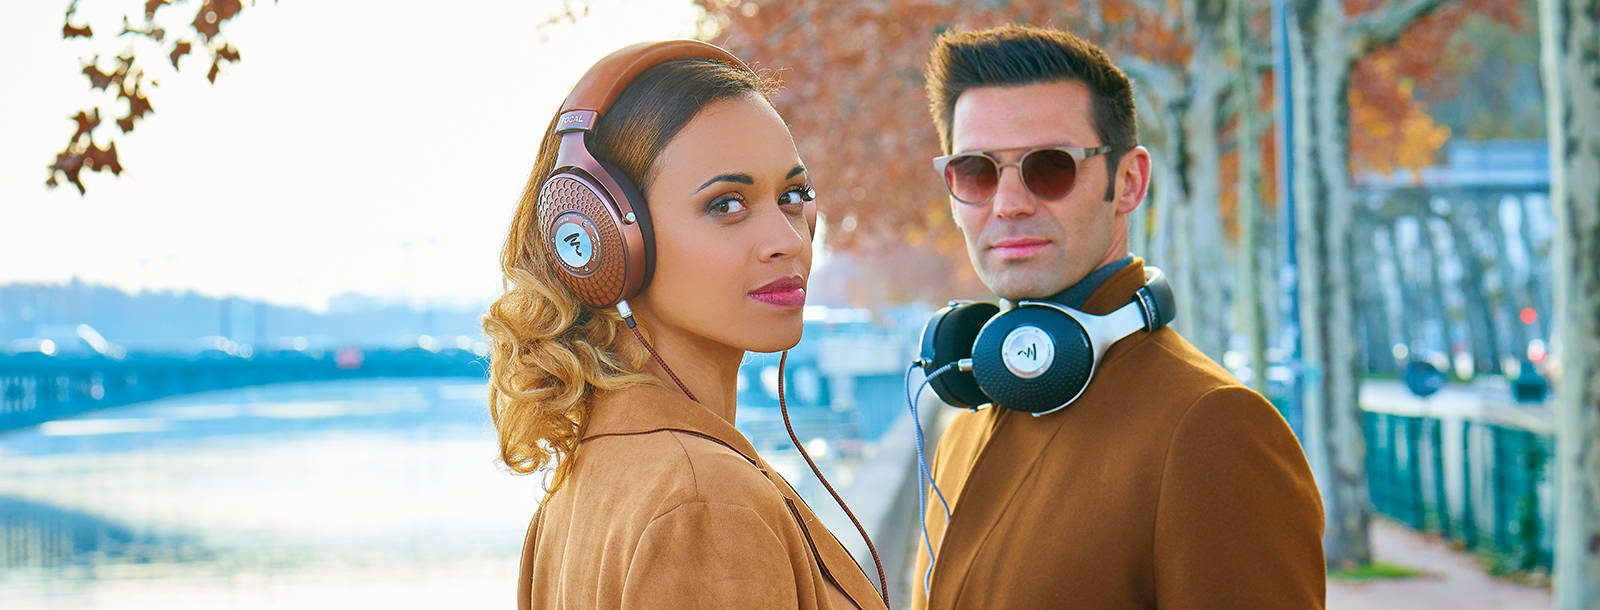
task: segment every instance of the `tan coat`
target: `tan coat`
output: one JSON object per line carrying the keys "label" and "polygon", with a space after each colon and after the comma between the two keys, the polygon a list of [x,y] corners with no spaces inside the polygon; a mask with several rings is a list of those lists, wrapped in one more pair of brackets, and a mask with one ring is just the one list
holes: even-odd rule
{"label": "tan coat", "polygon": [[[1321,608],[1325,599],[1321,501],[1301,448],[1277,410],[1169,329],[1124,339],[1107,352],[1085,394],[1065,411],[1039,417],[994,407],[959,414],[939,442],[931,469],[955,512],[947,530],[944,512],[930,491],[927,520],[937,559],[932,578],[931,601],[922,594],[923,574],[930,560],[919,539],[913,608],[1276,609]],[[1084,305],[1086,312],[1104,315],[1128,302],[1143,280],[1143,263],[1137,260],[1107,279]]]}
{"label": "tan coat", "polygon": [[519,608],[793,608],[808,609],[883,608],[883,604],[867,576],[785,480],[758,456],[750,442],[725,420],[672,390],[642,385],[598,397],[569,480],[545,501],[530,525],[524,546],[519,583]]}

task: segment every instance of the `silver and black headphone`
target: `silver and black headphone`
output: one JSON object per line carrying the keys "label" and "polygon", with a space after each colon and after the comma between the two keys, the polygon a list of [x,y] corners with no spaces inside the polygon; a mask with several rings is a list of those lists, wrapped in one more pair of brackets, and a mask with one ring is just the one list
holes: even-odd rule
{"label": "silver and black headphone", "polygon": [[1159,268],[1145,267],[1145,283],[1131,301],[1108,315],[1093,315],[1047,300],[1022,300],[1005,308],[988,302],[953,301],[936,312],[922,330],[920,355],[905,372],[909,383],[913,369],[921,367],[925,377],[914,393],[907,387],[907,404],[913,421],[919,474],[918,517],[930,561],[923,577],[924,592],[930,591],[932,571],[937,560],[926,524],[926,494],[920,487],[925,484],[933,489],[948,521],[952,510],[928,468],[917,404],[923,390],[931,386],[944,403],[973,410],[990,403],[1039,416],[1062,410],[1079,398],[1090,384],[1098,362],[1112,345],[1137,332],[1155,332],[1173,321],[1176,310],[1173,292]]}
{"label": "silver and black headphone", "polygon": [[934,314],[922,331],[920,356],[913,364],[923,369],[929,384],[942,401],[953,406],[974,409],[990,403],[1039,416],[1064,409],[1084,393],[1091,381],[1097,364],[1111,345],[1137,332],[1155,332],[1173,321],[1176,311],[1174,294],[1159,268],[1145,267],[1146,283],[1129,303],[1107,315],[1093,315],[1047,300],[1023,300],[1006,309],[988,302],[954,301]]}

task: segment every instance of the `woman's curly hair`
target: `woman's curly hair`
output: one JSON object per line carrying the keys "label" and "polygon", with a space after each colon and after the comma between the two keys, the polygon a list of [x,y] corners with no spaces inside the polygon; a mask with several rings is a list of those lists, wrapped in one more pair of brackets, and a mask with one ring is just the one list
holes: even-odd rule
{"label": "woman's curly hair", "polygon": [[[546,130],[512,222],[501,257],[504,292],[489,308],[482,321],[491,345],[489,411],[499,436],[501,459],[514,473],[527,474],[555,465],[545,490],[550,494],[560,487],[572,470],[578,445],[586,428],[591,401],[597,392],[661,381],[642,372],[648,355],[631,337],[615,309],[590,309],[559,280],[538,221],[538,190],[554,169],[559,139],[553,118]],[[773,85],[767,78],[712,60],[690,59],[665,62],[642,73],[623,90],[589,138],[588,148],[595,157],[618,168],[644,192],[658,169],[652,164],[674,135],[709,103],[743,95],[770,95]]]}

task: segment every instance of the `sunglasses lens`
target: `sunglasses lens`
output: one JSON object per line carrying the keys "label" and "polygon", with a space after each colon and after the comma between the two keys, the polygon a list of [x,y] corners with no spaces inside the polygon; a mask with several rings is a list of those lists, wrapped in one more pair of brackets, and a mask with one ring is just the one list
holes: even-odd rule
{"label": "sunglasses lens", "polygon": [[1066,195],[1071,189],[1075,181],[1076,165],[1074,158],[1068,153],[1058,150],[1040,150],[1028,154],[1023,160],[1021,166],[1024,183],[1035,195],[1045,199],[1057,199]]}
{"label": "sunglasses lens", "polygon": [[964,155],[953,158],[945,167],[944,177],[950,192],[957,200],[968,203],[980,203],[989,199],[995,192],[998,180],[998,171],[993,162],[987,158],[979,155]]}

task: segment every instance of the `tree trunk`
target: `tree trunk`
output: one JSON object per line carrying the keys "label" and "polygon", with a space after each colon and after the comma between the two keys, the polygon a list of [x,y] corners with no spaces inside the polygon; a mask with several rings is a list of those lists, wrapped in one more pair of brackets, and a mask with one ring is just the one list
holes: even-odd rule
{"label": "tree trunk", "polygon": [[1194,53],[1182,78],[1188,92],[1182,103],[1170,105],[1169,112],[1176,115],[1178,128],[1182,131],[1183,146],[1173,150],[1178,154],[1177,169],[1182,174],[1186,194],[1181,207],[1177,236],[1182,266],[1173,286],[1183,297],[1178,304],[1184,336],[1200,350],[1215,361],[1222,363],[1230,319],[1223,259],[1225,245],[1220,214],[1221,194],[1220,141],[1221,99],[1230,78],[1222,50],[1222,30],[1226,6],[1220,0],[1200,0],[1184,3],[1183,10],[1194,37]]}
{"label": "tree trunk", "polygon": [[1150,151],[1152,176],[1146,200],[1130,217],[1130,249],[1150,264],[1160,267],[1170,275],[1175,273],[1168,259],[1171,241],[1170,208],[1175,203],[1172,190],[1176,184],[1170,157],[1175,144],[1164,98],[1151,97],[1150,91],[1158,86],[1150,81],[1158,78],[1152,73],[1156,68],[1141,63],[1138,69],[1128,69],[1129,76],[1137,84],[1134,91],[1142,142]]}
{"label": "tree trunk", "polygon": [[[1392,328],[1386,301],[1380,255],[1375,247],[1360,247],[1354,249],[1358,269],[1366,270],[1356,283],[1360,316],[1361,336],[1364,342],[1364,360],[1368,372],[1394,372],[1393,359],[1390,354]],[[1357,235],[1375,235],[1373,224],[1377,219],[1369,214],[1359,222]]]}
{"label": "tree trunk", "polygon": [[[1392,271],[1393,283],[1393,294],[1397,296],[1388,316],[1395,331],[1391,336],[1393,340],[1389,347],[1399,343],[1409,348],[1414,345],[1417,326],[1412,318],[1413,310],[1409,305],[1415,302],[1407,272],[1407,268],[1399,241],[1399,230],[1394,218],[1385,218],[1388,222],[1384,225],[1377,227],[1374,233],[1374,248],[1386,248],[1384,260],[1380,263]],[[1386,307],[1392,305],[1386,297],[1384,302]]]}
{"label": "tree trunk", "polygon": [[1294,171],[1303,356],[1301,394],[1304,405],[1307,455],[1322,494],[1326,517],[1325,552],[1331,567],[1348,566],[1370,562],[1369,526],[1371,515],[1364,461],[1365,450],[1359,402],[1359,364],[1352,307],[1352,198],[1349,191],[1348,116],[1349,73],[1355,60],[1362,54],[1392,44],[1413,22],[1426,16],[1446,0],[1401,0],[1347,22],[1342,2],[1292,0],[1294,16],[1288,32],[1295,116]]}
{"label": "tree trunk", "polygon": [[1519,320],[1519,311],[1522,301],[1520,297],[1521,291],[1514,267],[1509,261],[1511,239],[1507,234],[1507,228],[1501,220],[1503,201],[1495,198],[1490,208],[1490,233],[1495,245],[1494,251],[1498,254],[1499,260],[1494,264],[1500,290],[1498,292],[1498,310],[1502,318],[1506,320],[1507,346],[1506,355],[1519,357],[1525,351],[1529,338],[1529,328]]}
{"label": "tree trunk", "polygon": [[[1183,261],[1177,260],[1177,254],[1181,249],[1177,243],[1177,234],[1181,233],[1178,222],[1180,217],[1178,208],[1184,196],[1178,173],[1173,166],[1173,155],[1159,150],[1152,150],[1153,192],[1153,205],[1148,253],[1139,253],[1170,274],[1174,282],[1183,270]],[[1188,313],[1180,308],[1178,320]],[[1190,322],[1179,322],[1186,329]]]}
{"label": "tree trunk", "polygon": [[1300,287],[1300,321],[1302,333],[1302,398],[1305,417],[1305,449],[1323,499],[1325,514],[1324,550],[1330,566],[1339,567],[1368,563],[1371,557],[1368,531],[1370,519],[1358,409],[1354,395],[1353,361],[1348,338],[1354,328],[1349,316],[1347,248],[1350,232],[1346,223],[1351,202],[1345,184],[1347,171],[1345,146],[1346,92],[1349,68],[1343,36],[1344,18],[1341,4],[1302,0],[1295,3],[1295,18],[1289,33],[1296,139],[1292,151],[1295,156],[1296,224]]}
{"label": "tree trunk", "polygon": [[1536,207],[1529,203],[1531,198],[1525,195],[1520,195],[1516,197],[1521,214],[1520,232],[1528,264],[1528,273],[1525,279],[1528,298],[1528,306],[1534,307],[1539,314],[1538,320],[1527,329],[1533,337],[1551,337],[1550,333],[1552,313],[1548,299],[1551,289],[1548,275],[1550,260],[1550,254],[1547,243],[1542,254],[1531,226],[1531,220]]}
{"label": "tree trunk", "polygon": [[1260,74],[1250,62],[1257,52],[1248,35],[1252,15],[1244,0],[1228,0],[1226,21],[1227,46],[1239,60],[1233,68],[1235,75],[1233,85],[1238,119],[1236,138],[1239,162],[1235,188],[1238,194],[1237,220],[1239,231],[1235,252],[1237,289],[1234,293],[1241,333],[1246,337],[1251,388],[1267,396],[1267,334],[1260,246],[1260,199],[1256,190],[1261,178],[1261,155],[1258,139],[1267,125],[1267,114],[1256,107],[1259,90]]}
{"label": "tree trunk", "polygon": [[1427,271],[1427,276],[1429,296],[1434,308],[1434,315],[1430,317],[1439,323],[1439,338],[1441,345],[1437,346],[1447,356],[1452,354],[1456,341],[1453,330],[1451,311],[1439,268],[1446,254],[1440,250],[1433,229],[1432,214],[1427,210],[1431,203],[1424,201],[1420,204],[1417,218],[1423,263]]}
{"label": "tree trunk", "polygon": [[1479,202],[1473,201],[1456,208],[1456,213],[1443,219],[1451,233],[1455,256],[1462,264],[1462,274],[1459,288],[1465,302],[1475,375],[1497,372],[1499,366],[1500,352],[1498,338],[1493,319],[1492,307],[1483,285],[1485,273],[1483,260],[1473,242],[1474,231],[1467,223],[1478,218]]}
{"label": "tree trunk", "polygon": [[1555,325],[1561,369],[1556,388],[1558,499],[1554,583],[1557,609],[1574,610],[1600,607],[1600,0],[1540,0],[1542,59],[1550,147],[1551,199],[1556,229],[1553,246]]}
{"label": "tree trunk", "polygon": [[[1182,114],[1175,109],[1183,104],[1164,100],[1160,132],[1166,148],[1152,150],[1152,171],[1154,175],[1154,216],[1151,240],[1151,253],[1145,255],[1166,272],[1177,290],[1187,284],[1193,261],[1182,258],[1191,248],[1191,237],[1188,233],[1188,193],[1184,182],[1183,153],[1185,137],[1181,126]],[[1192,308],[1185,306],[1184,300],[1193,300],[1189,293],[1179,292],[1178,310],[1174,326],[1187,337],[1201,324],[1198,313]]]}

